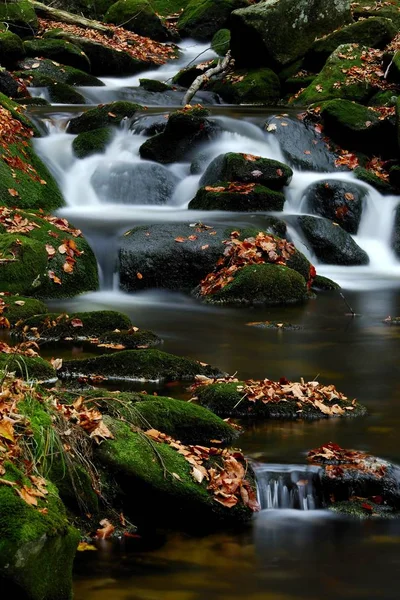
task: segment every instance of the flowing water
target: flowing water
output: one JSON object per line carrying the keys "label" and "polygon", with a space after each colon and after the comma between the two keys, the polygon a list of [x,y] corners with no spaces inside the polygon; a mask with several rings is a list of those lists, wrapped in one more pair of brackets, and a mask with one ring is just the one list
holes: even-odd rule
{"label": "flowing water", "polygon": [[[190,175],[190,161],[165,167],[173,185],[164,204],[158,204],[153,180],[136,175],[145,163],[139,156],[138,149],[145,139],[142,128],[152,120],[163,116],[179,104],[182,94],[143,95],[136,76],[124,79],[104,78],[105,87],[82,90],[89,105],[123,98],[141,102],[149,107],[132,122],[125,122],[116,132],[105,153],[77,161],[71,149],[74,136],[64,133],[68,120],[88,107],[54,106],[32,110],[32,115],[48,135],[36,141],[36,148],[59,181],[68,205],[59,212],[85,233],[97,255],[102,281],[101,291],[70,300],[51,303],[55,309],[72,311],[110,308],[126,312],[137,326],[151,329],[164,338],[164,350],[213,363],[243,378],[315,379],[333,384],[350,397],[356,397],[368,407],[369,416],[360,419],[254,423],[247,425],[239,443],[256,468],[262,511],[247,528],[195,536],[177,533],[144,532],[140,538],[99,544],[98,552],[80,554],[76,562],[75,592],[77,600],[189,600],[246,598],[252,600],[395,599],[400,581],[400,521],[358,522],[336,517],[321,508],[317,469],[306,468],[306,451],[331,440],[345,447],[359,448],[400,463],[400,448],[397,441],[400,424],[400,387],[398,379],[400,329],[383,323],[384,317],[400,315],[400,265],[390,248],[394,212],[400,198],[383,196],[368,186],[359,231],[355,239],[371,258],[366,267],[338,267],[319,264],[295,227],[294,216],[303,213],[304,190],[318,179],[354,180],[351,173],[328,174],[296,171],[288,188],[284,212],[293,239],[316,266],[318,272],[341,283],[348,303],[359,316],[353,317],[337,291],[323,294],[301,306],[248,309],[209,308],[182,294],[153,290],[130,295],[119,290],[117,264],[119,237],[134,225],[170,221],[224,223],[236,226],[250,224],[263,227],[266,215],[188,211],[187,205],[197,190],[200,174]],[[223,131],[215,140],[204,145],[197,159],[203,171],[213,157],[230,150],[284,160],[276,139],[261,129],[266,119],[274,110],[220,105],[210,94],[201,96]],[[142,75],[164,81],[170,79],[184,63],[214,56],[205,48],[188,41],[180,61]],[[267,320],[299,324],[298,330],[267,329],[253,323]],[[179,397],[187,397],[184,387],[159,384],[148,388]],[[72,351],[74,357],[89,351],[85,346],[77,344]],[[54,347],[44,351],[54,355]]]}

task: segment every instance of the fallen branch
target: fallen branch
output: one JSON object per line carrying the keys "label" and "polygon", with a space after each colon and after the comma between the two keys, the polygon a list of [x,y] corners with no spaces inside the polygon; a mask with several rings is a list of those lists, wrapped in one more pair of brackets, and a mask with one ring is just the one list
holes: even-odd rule
{"label": "fallen branch", "polygon": [[209,69],[200,75],[196,78],[188,89],[182,101],[183,106],[190,103],[190,102],[193,97],[206,81],[208,81],[212,76],[223,72],[227,70],[229,66],[233,65],[233,60],[231,57],[230,49],[223,59],[219,60],[218,64],[214,67]]}
{"label": "fallen branch", "polygon": [[31,3],[36,13],[40,16],[69,24],[76,25],[96,30],[113,37],[113,30],[97,21],[88,19],[84,17],[70,13],[69,12],[53,8],[35,0],[31,0]]}

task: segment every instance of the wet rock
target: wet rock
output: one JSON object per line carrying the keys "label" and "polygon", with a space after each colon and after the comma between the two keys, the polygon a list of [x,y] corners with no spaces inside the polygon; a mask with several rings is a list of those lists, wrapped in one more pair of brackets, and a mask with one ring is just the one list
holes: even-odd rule
{"label": "wet rock", "polygon": [[139,79],[140,86],[144,89],[149,92],[153,92],[157,93],[160,92],[164,92],[172,89],[172,87],[160,81],[151,79],[147,79],[143,78],[144,79]]}
{"label": "wet rock", "polygon": [[178,21],[177,25],[179,33],[183,37],[188,37],[203,41],[211,40],[217,31],[228,26],[230,20],[230,16],[233,10],[249,5],[247,0],[203,0],[199,3],[198,0],[191,0],[185,8]]}
{"label": "wet rock", "polygon": [[0,31],[0,48],[1,64],[3,67],[7,66],[11,66],[18,60],[25,56],[25,52],[23,44],[21,38],[17,35],[9,31]]}
{"label": "wet rock", "polygon": [[383,195],[394,195],[398,193],[397,189],[390,184],[390,183],[379,177],[373,172],[362,167],[356,167],[353,172],[356,178],[365,183],[370,185]]}
{"label": "wet rock", "polygon": [[43,82],[48,80],[42,78],[43,75],[51,79],[51,83],[64,83],[73,86],[104,86],[103,82],[94,76],[79,69],[65,65],[61,68],[51,60],[39,58],[26,58],[18,63],[19,70],[13,74],[23,79],[28,85],[39,87],[47,84]]}
{"label": "wet rock", "polygon": [[71,119],[67,128],[67,133],[77,134],[112,125],[119,125],[121,121],[127,118],[133,118],[139,111],[143,110],[143,107],[135,103],[123,101],[117,101],[108,104],[100,105],[94,108],[88,110],[78,117]]}
{"label": "wet rock", "polygon": [[78,158],[82,159],[97,153],[103,153],[114,135],[111,128],[100,128],[82,133],[75,138],[72,144],[73,153]]}
{"label": "wet rock", "polygon": [[219,127],[208,118],[209,112],[205,109],[201,107],[192,107],[189,109],[182,109],[170,114],[167,124],[163,132],[154,136],[146,141],[140,148],[139,151],[142,158],[155,161],[164,164],[190,159],[190,155],[200,144],[213,138],[219,130]]}
{"label": "wet rock", "polygon": [[271,264],[246,265],[236,273],[233,280],[220,290],[210,295],[202,297],[203,301],[210,304],[253,306],[265,305],[263,306],[294,304],[304,302],[307,298],[307,292],[306,279],[296,271],[286,266]]}
{"label": "wet rock", "polygon": [[150,205],[162,205],[168,203],[180,179],[165,167],[156,163],[147,162],[136,163],[110,162],[107,166],[101,165],[94,172],[91,178],[91,183],[98,197],[103,201],[127,204]]}
{"label": "wet rock", "polygon": [[145,0],[119,0],[113,3],[107,11],[104,17],[104,22],[118,25],[123,24],[124,28],[137,34],[162,42],[168,41],[171,37],[168,29],[163,23],[152,6]]}
{"label": "wet rock", "polygon": [[189,203],[188,208],[195,210],[221,210],[245,212],[260,211],[282,211],[285,200],[284,194],[261,185],[251,184],[253,187],[250,191],[248,188],[249,184],[245,184],[224,182],[217,182],[212,186],[207,186],[200,188],[193,199]]}
{"label": "wet rock", "polygon": [[332,172],[338,170],[335,163],[337,156],[329,147],[324,139],[324,135],[316,125],[308,120],[304,120],[294,119],[290,117],[282,117],[278,115],[269,117],[266,122],[264,128],[269,134],[277,138],[282,152],[286,160],[292,165],[301,170],[308,170],[320,172]]}
{"label": "wet rock", "polygon": [[332,280],[326,277],[320,275],[316,275],[312,284],[311,289],[314,291],[329,291],[341,289],[339,284]]}
{"label": "wet rock", "polygon": [[235,104],[246,104],[269,105],[276,104],[280,97],[281,88],[279,78],[270,68],[263,68],[261,69],[240,69],[224,74],[220,77],[210,81],[207,85],[207,88],[220,96],[224,102]]}
{"label": "wet rock", "polygon": [[218,156],[211,162],[200,179],[199,186],[209,186],[221,181],[231,181],[247,183],[257,183],[258,185],[265,186],[273,190],[280,190],[290,182],[293,173],[291,169],[283,163],[274,160],[246,154],[234,153],[226,153]]}
{"label": "wet rock", "polygon": [[297,221],[307,241],[318,258],[322,263],[352,266],[369,264],[369,259],[367,253],[359,247],[349,234],[338,225],[336,225],[327,219],[307,216],[300,216]]}
{"label": "wet rock", "polygon": [[232,53],[238,65],[255,66],[261,65],[279,69],[305,54],[316,38],[324,35],[351,21],[350,4],[345,0],[333,3],[326,0],[284,0],[279,2],[269,2],[256,4],[249,7],[237,10],[231,15],[230,27],[231,31],[231,45]]}
{"label": "wet rock", "polygon": [[400,258],[400,204],[396,209],[395,213],[394,226],[393,228],[391,244],[394,251],[397,257]]}
{"label": "wet rock", "polygon": [[177,84],[183,87],[188,88],[198,76],[204,74],[205,70],[215,67],[218,63],[218,59],[211,59],[186,68],[182,69],[174,76],[172,80],[174,84]]}
{"label": "wet rock", "polygon": [[204,365],[197,361],[177,356],[153,349],[139,349],[137,350],[126,350],[86,359],[64,361],[62,366],[57,373],[60,379],[76,377],[83,375],[100,375],[106,378],[146,381],[166,381],[193,380],[196,375],[217,376],[221,373],[220,369],[208,365]]}
{"label": "wet rock", "polygon": [[89,59],[83,51],[77,46],[66,40],[54,39],[47,38],[45,39],[38,39],[28,40],[24,42],[24,50],[29,57],[34,57],[38,56],[52,60],[62,64],[70,66],[86,72],[91,72],[91,67]]}
{"label": "wet rock", "polygon": [[336,222],[346,231],[356,235],[361,218],[363,206],[363,200],[367,193],[365,188],[343,181],[330,180],[319,181],[311,185],[305,190],[303,198],[304,206],[304,210],[321,216]]}
{"label": "wet rock", "polygon": [[167,123],[166,116],[162,115],[150,115],[146,116],[141,116],[135,120],[131,127],[131,128],[135,133],[139,134],[141,133],[146,136],[153,136],[164,131]]}
{"label": "wet rock", "polygon": [[0,68],[0,93],[12,98],[16,97],[21,96],[20,85],[9,72],[2,68]]}

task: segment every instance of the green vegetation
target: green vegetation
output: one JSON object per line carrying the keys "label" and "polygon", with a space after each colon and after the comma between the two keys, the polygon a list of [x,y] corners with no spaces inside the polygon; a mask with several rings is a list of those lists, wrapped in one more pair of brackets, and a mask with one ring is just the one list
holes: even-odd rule
{"label": "green vegetation", "polygon": [[48,381],[56,378],[56,373],[53,367],[45,360],[39,357],[33,357],[23,356],[16,354],[10,354],[0,353],[0,371],[5,370],[8,372],[15,372],[17,377],[30,381],[38,380],[41,381]]}
{"label": "green vegetation", "polygon": [[3,309],[2,315],[6,317],[13,327],[16,323],[21,320],[26,319],[35,315],[46,313],[48,309],[44,303],[39,300],[32,298],[21,296],[0,296],[0,305],[2,306],[1,300],[5,302],[5,306]]}
{"label": "green vegetation", "polygon": [[269,68],[261,68],[259,69],[246,69],[236,70],[226,75],[221,79],[217,79],[209,84],[208,88],[212,91],[220,95],[225,102],[236,104],[255,104],[268,105],[276,103],[280,97],[280,81],[278,76]]}
{"label": "green vegetation", "polygon": [[113,132],[111,128],[104,127],[80,133],[73,141],[72,147],[75,157],[82,159],[91,155],[104,152],[113,137]]}
{"label": "green vegetation", "polygon": [[28,40],[24,42],[24,48],[28,56],[35,57],[39,56],[59,62],[63,65],[67,65],[81,70],[90,72],[90,61],[84,52],[77,46],[66,40],[46,38],[42,39],[38,39]]}
{"label": "green vegetation", "polygon": [[[241,192],[239,188],[240,184],[234,184],[238,186],[238,191],[229,191],[230,182],[216,182],[214,185],[216,191],[212,191],[209,186],[203,187],[198,190],[195,197],[190,201],[188,209],[209,210],[246,211],[282,211],[285,200],[284,194],[261,185],[254,185],[253,189]],[[218,188],[225,188],[222,192]],[[241,187],[246,188],[246,183]]]}
{"label": "green vegetation", "polygon": [[67,133],[78,134],[99,129],[111,125],[119,125],[123,119],[134,117],[137,112],[143,110],[143,107],[137,104],[125,101],[117,101],[87,110],[82,115],[71,120],[67,129]]}

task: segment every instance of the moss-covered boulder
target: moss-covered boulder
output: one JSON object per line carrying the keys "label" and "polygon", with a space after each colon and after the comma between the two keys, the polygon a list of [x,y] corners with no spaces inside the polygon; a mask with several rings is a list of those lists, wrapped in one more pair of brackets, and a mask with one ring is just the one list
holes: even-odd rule
{"label": "moss-covered boulder", "polygon": [[317,71],[321,69],[331,54],[342,44],[354,43],[371,48],[378,48],[383,49],[396,35],[397,29],[391,19],[379,17],[374,17],[352,23],[335,31],[320,39],[316,40],[307,53],[305,59],[305,65],[312,70]]}
{"label": "moss-covered boulder", "polygon": [[379,89],[378,85],[373,83],[369,78],[348,78],[348,74],[352,68],[358,69],[360,73],[364,70],[364,62],[362,58],[365,54],[368,48],[361,46],[355,46],[352,44],[343,44],[336,49],[330,56],[323,68],[310,85],[297,96],[292,102],[294,104],[307,106],[306,105],[336,98],[340,98],[344,100],[351,100],[361,103],[367,102],[370,97]]}
{"label": "moss-covered boulder", "polygon": [[38,87],[45,84],[42,82],[49,81],[40,77],[45,76],[51,80],[51,83],[64,83],[73,86],[81,86],[94,87],[106,85],[101,80],[94,76],[79,69],[65,65],[61,66],[56,62],[52,60],[39,58],[26,58],[18,63],[19,70],[14,74],[32,86]]}
{"label": "moss-covered boulder", "polygon": [[0,2],[0,23],[4,23],[8,30],[19,35],[21,37],[29,37],[36,34],[38,29],[38,20],[34,8],[29,0],[16,0],[12,1]]}
{"label": "moss-covered boulder", "polygon": [[233,280],[220,290],[210,295],[202,297],[205,302],[212,304],[255,306],[263,305],[267,306],[303,303],[307,297],[307,288],[305,278],[294,270],[286,266],[269,264],[246,265],[236,273]]}
{"label": "moss-covered boulder", "polygon": [[33,357],[14,354],[10,354],[0,353],[0,371],[15,372],[17,377],[30,381],[47,381],[56,379],[56,372],[50,363],[39,357]]}
{"label": "moss-covered boulder", "polygon": [[361,520],[375,520],[381,518],[388,519],[399,518],[399,512],[394,510],[393,508],[385,504],[378,504],[369,498],[352,497],[351,499],[342,501],[335,502],[327,507],[331,512],[345,517],[354,518]]}
{"label": "moss-covered boulder", "polygon": [[70,600],[72,593],[72,565],[79,539],[79,532],[68,525],[66,514],[55,487],[47,482],[48,494],[45,499],[37,499],[37,507],[31,506],[18,495],[16,490],[25,485],[32,489],[32,482],[14,466],[7,462],[6,472],[2,475],[2,479],[10,482],[10,485],[1,484],[0,489],[0,579],[3,587],[12,589],[15,597],[28,598],[32,600]]}
{"label": "moss-covered boulder", "polygon": [[305,190],[302,202],[305,211],[316,214],[336,222],[346,231],[356,235],[361,218],[363,206],[363,200],[367,193],[365,188],[346,181],[330,180],[321,180],[311,185]]}
{"label": "moss-covered boulder", "polygon": [[35,315],[46,313],[48,310],[45,304],[39,300],[32,298],[22,296],[6,295],[0,295],[0,308],[3,309],[1,314],[7,319],[13,328],[17,322],[21,320],[27,319]]}
{"label": "moss-covered boulder", "polygon": [[277,2],[263,2],[235,11],[231,16],[230,26],[231,32],[231,45],[232,53],[238,65],[255,66],[261,65],[279,69],[300,57],[304,56],[316,38],[322,36],[351,21],[350,4],[347,0],[340,0],[333,4],[328,0],[281,0]]}
{"label": "moss-covered boulder", "polygon": [[211,59],[182,69],[173,77],[172,82],[174,83],[188,88],[198,76],[204,74],[205,70],[215,67],[219,61],[216,59]]}
{"label": "moss-covered boulder", "polygon": [[111,332],[116,329],[121,330],[129,330],[131,326],[131,321],[127,316],[120,312],[108,310],[72,313],[69,315],[65,313],[51,313],[41,314],[25,319],[16,329],[16,335],[21,335],[29,339],[33,338],[40,342],[45,341],[59,341],[67,338],[71,341],[81,339],[95,338],[107,332]]}
{"label": "moss-covered boulder", "polygon": [[31,57],[44,57],[58,62],[63,65],[67,65],[78,69],[84,71],[90,72],[91,67],[89,59],[83,51],[77,46],[66,40],[46,38],[44,39],[40,39],[26,40],[24,43],[24,48],[27,55]]}
{"label": "moss-covered boulder", "polygon": [[10,31],[0,31],[0,48],[1,66],[11,66],[18,60],[25,56],[25,52],[22,40],[19,36],[15,34]]}
{"label": "moss-covered boulder", "polygon": [[225,102],[235,104],[246,104],[269,105],[276,104],[280,97],[281,88],[279,78],[270,68],[260,68],[258,69],[238,69],[212,81],[208,85],[208,89],[219,95]]}
{"label": "moss-covered boulder", "polygon": [[369,258],[366,252],[359,247],[353,239],[350,234],[345,231],[338,225],[325,218],[320,218],[308,216],[300,216],[297,221],[308,243],[319,260],[324,263],[350,266],[365,265],[369,263]]}
{"label": "moss-covered boulder", "polygon": [[[142,520],[144,516],[151,516],[152,522],[177,524],[181,527],[201,530],[224,522],[237,523],[248,521],[252,514],[249,508],[240,503],[230,508],[225,507],[214,499],[207,487],[208,483],[205,479],[200,483],[192,476],[192,465],[170,445],[154,442],[143,433],[131,431],[127,424],[106,418],[106,423],[112,431],[115,439],[104,442],[96,451],[96,459],[102,462],[107,469],[111,469],[125,493],[128,501],[124,510]],[[204,461],[207,467],[212,465],[214,461]],[[247,478],[251,478],[250,470]]]}
{"label": "moss-covered boulder", "polygon": [[167,41],[170,37],[168,30],[157,14],[151,2],[147,0],[118,0],[108,9],[103,20],[107,23],[113,23],[117,25],[121,25],[125,28],[138,34],[162,42]]}
{"label": "moss-covered boulder", "polygon": [[191,0],[187,5],[179,19],[177,24],[178,30],[182,37],[188,37],[205,41],[211,40],[217,31],[228,26],[230,20],[230,16],[233,10],[248,6],[248,0]]}
{"label": "moss-covered boulder", "polygon": [[98,283],[97,262],[92,250],[79,231],[72,228],[66,220],[41,214],[3,208],[0,213],[4,219],[0,219],[0,252],[4,261],[2,265],[2,291],[43,298],[70,297],[82,292],[97,289]]}
{"label": "moss-covered boulder", "polygon": [[314,291],[331,291],[340,289],[340,285],[334,281],[329,278],[320,275],[316,275],[313,281],[311,288]]}
{"label": "moss-covered boulder", "polygon": [[223,29],[218,30],[213,37],[211,41],[211,47],[220,57],[225,56],[228,51],[230,47],[230,39],[231,35],[229,29]]}
{"label": "moss-covered boulder", "polygon": [[284,194],[280,191],[272,190],[262,185],[252,184],[243,184],[239,182],[217,182],[212,186],[207,186],[200,188],[193,199],[189,203],[188,208],[195,210],[222,210],[243,212],[262,211],[282,211],[285,200]]}
{"label": "moss-covered boulder", "polygon": [[85,97],[75,89],[71,86],[67,84],[58,82],[54,83],[46,76],[42,76],[42,86],[47,88],[47,94],[49,99],[52,104],[76,104],[80,105],[86,103]]}
{"label": "moss-covered boulder", "polygon": [[371,170],[359,166],[354,169],[353,173],[356,178],[361,181],[368,184],[377,190],[383,195],[396,195],[398,191],[390,182],[383,178],[377,175]]}
{"label": "moss-covered boulder", "polygon": [[360,0],[352,6],[352,10],[353,16],[356,21],[377,17],[390,19],[398,29],[400,26],[400,6],[397,0],[392,0],[392,2],[387,4],[382,3],[378,4],[373,4],[368,0]]}
{"label": "moss-covered boulder", "polygon": [[358,150],[364,153],[393,155],[396,143],[394,123],[386,119],[382,120],[379,112],[348,100],[340,99],[324,102],[320,113],[325,133],[332,138],[335,142],[349,150]]}
{"label": "moss-covered boulder", "polygon": [[202,176],[199,183],[202,186],[209,186],[221,181],[231,181],[247,183],[256,183],[261,186],[265,186],[273,190],[281,190],[284,186],[288,185],[292,177],[293,173],[292,169],[283,163],[275,160],[247,154],[229,152],[218,156],[211,162]]}
{"label": "moss-covered boulder", "polygon": [[163,341],[158,335],[148,330],[141,329],[137,330],[135,327],[128,330],[110,331],[103,333],[98,336],[99,342],[99,347],[103,346],[112,348],[117,347],[117,349],[145,349],[159,346]]}
{"label": "moss-covered boulder", "polygon": [[0,67],[0,93],[5,95],[18,101],[19,97],[25,95],[21,88],[20,82],[18,82],[14,76],[3,67]]}
{"label": "moss-covered boulder", "polygon": [[81,115],[70,120],[67,129],[67,133],[77,134],[102,128],[112,125],[119,125],[124,118],[131,118],[139,111],[143,110],[143,107],[134,103],[123,101],[117,101],[111,103],[97,106],[86,111]]}
{"label": "moss-covered boulder", "polygon": [[83,375],[90,375],[99,374],[107,378],[146,381],[156,381],[163,380],[167,381],[188,380],[194,379],[196,375],[217,376],[222,372],[217,368],[202,364],[197,361],[177,356],[153,349],[142,349],[140,350],[126,350],[119,352],[86,359],[64,361],[62,367],[57,373],[61,379]]}
{"label": "moss-covered boulder", "polygon": [[269,135],[275,137],[279,143],[283,155],[290,165],[294,166],[301,170],[308,170],[322,172],[330,172],[338,170],[335,164],[337,156],[328,144],[325,136],[320,127],[316,127],[316,123],[307,118],[300,119],[287,116],[275,115],[267,118],[264,128]]}
{"label": "moss-covered boulder", "polygon": [[94,154],[103,153],[113,137],[113,133],[111,128],[103,127],[105,128],[100,128],[81,133],[75,138],[72,144],[73,153],[78,158],[82,159]]}
{"label": "moss-covered boulder", "polygon": [[[342,400],[335,397],[330,400],[326,398],[323,403],[323,410],[311,402],[303,401],[291,393],[289,384],[287,394],[276,395],[272,384],[271,389],[275,397],[274,401],[260,393],[260,398],[255,399],[249,394],[244,393],[246,382],[240,382],[220,383],[202,386],[196,389],[196,396],[200,404],[222,417],[240,417],[295,420],[300,419],[317,419],[331,417],[351,417],[364,415],[366,411],[365,407],[358,403],[354,406],[351,400]],[[333,405],[337,405],[343,410],[330,413]]]}
{"label": "moss-covered boulder", "polygon": [[143,78],[139,80],[140,87],[149,92],[159,93],[173,89],[172,86],[157,80]]}
{"label": "moss-covered boulder", "polygon": [[211,139],[215,134],[218,128],[207,118],[210,112],[202,107],[196,107],[185,108],[172,113],[169,117],[164,131],[150,138],[140,147],[139,151],[142,158],[165,164],[188,159],[195,149],[202,143]]}

